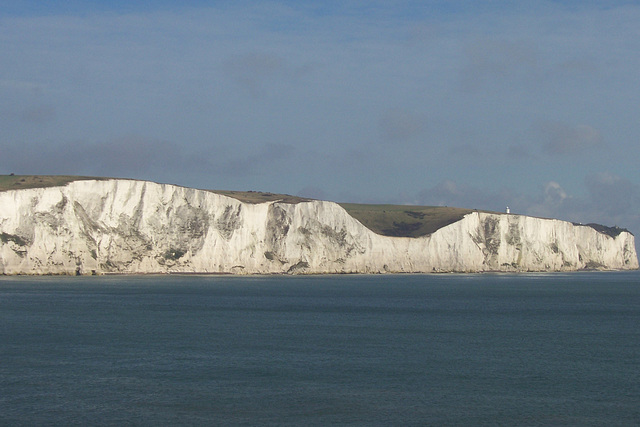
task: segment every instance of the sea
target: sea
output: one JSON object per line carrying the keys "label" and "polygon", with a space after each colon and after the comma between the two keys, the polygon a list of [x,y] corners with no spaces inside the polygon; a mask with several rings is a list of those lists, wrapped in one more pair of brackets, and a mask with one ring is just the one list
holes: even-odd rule
{"label": "sea", "polygon": [[318,276],[229,276],[173,275],[72,277],[0,277],[0,426],[176,426],[323,426],[327,425],[390,426],[629,426],[640,425],[640,271],[533,274],[336,275]]}

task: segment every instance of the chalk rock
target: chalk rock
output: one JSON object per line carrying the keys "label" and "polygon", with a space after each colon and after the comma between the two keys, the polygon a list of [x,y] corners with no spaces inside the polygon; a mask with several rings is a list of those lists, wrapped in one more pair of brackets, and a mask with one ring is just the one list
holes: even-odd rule
{"label": "chalk rock", "polygon": [[638,269],[638,264],[633,235],[625,230],[613,236],[589,227],[556,220],[514,215],[475,212],[424,237],[413,238],[381,236],[369,230],[334,202],[310,201],[293,204],[280,201],[251,204],[213,192],[143,181],[113,179],[74,181],[65,186],[15,190],[0,192],[0,274],[210,273],[259,274],[286,273],[360,273],[526,271],[570,271],[584,269]]}

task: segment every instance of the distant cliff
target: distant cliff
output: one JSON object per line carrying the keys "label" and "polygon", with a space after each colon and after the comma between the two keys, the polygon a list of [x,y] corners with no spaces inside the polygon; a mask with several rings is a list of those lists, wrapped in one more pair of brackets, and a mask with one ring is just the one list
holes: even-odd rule
{"label": "distant cliff", "polygon": [[358,273],[528,271],[570,271],[584,269],[637,269],[638,264],[633,235],[627,231],[595,228],[562,221],[523,216],[469,211],[458,220],[421,237],[391,237],[374,233],[336,203],[323,201],[273,200],[249,203],[219,193],[142,181],[114,180],[78,180],[59,186],[0,191],[0,274],[61,274],[162,273],[170,272],[256,274],[285,273]]}

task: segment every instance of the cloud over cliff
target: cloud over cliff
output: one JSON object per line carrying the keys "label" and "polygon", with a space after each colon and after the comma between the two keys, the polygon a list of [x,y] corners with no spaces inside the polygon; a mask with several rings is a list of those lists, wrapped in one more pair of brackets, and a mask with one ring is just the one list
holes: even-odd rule
{"label": "cloud over cliff", "polygon": [[[46,2],[29,0],[7,3],[0,14],[0,130],[0,173],[49,173],[122,176],[201,187],[256,189],[294,194],[306,188],[317,188],[332,199],[359,198],[384,202],[430,200],[470,207],[483,202],[493,210],[512,203],[523,210],[544,204],[546,183],[557,182],[568,196],[550,212],[555,217],[577,211],[578,217],[598,219],[605,213],[590,174],[611,174],[619,177],[608,189],[636,192],[639,124],[636,115],[640,87],[637,83],[640,6],[630,1],[585,2],[565,1],[507,2],[432,1],[354,2],[269,1],[262,2]],[[631,217],[635,202],[617,204],[621,225],[639,231],[638,220]],[[446,196],[437,185],[454,181],[458,190]]]}

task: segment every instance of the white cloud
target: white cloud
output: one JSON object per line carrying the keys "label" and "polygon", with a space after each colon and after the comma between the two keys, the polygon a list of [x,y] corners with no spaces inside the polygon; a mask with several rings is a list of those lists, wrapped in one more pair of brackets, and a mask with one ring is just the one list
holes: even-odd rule
{"label": "white cloud", "polygon": [[[618,187],[636,191],[640,124],[634,117],[640,93],[637,77],[640,68],[639,5],[576,3],[571,7],[555,2],[512,3],[422,2],[349,2],[345,4],[278,2],[236,2],[214,7],[137,8],[112,12],[90,10],[68,15],[55,11],[37,16],[0,15],[0,114],[2,167],[7,173],[20,171],[118,175],[136,173],[138,177],[192,184],[201,187],[259,187],[274,192],[295,192],[308,186],[318,194],[346,194],[396,202],[399,194],[418,195],[423,202],[503,210],[505,206],[545,209],[552,215],[573,216],[573,212],[611,213],[596,203],[597,198],[627,208]],[[584,181],[585,170],[611,170],[628,180],[606,182],[598,177]],[[543,189],[550,180],[558,183],[567,197],[552,188]],[[444,183],[422,191],[426,183]]]}
{"label": "white cloud", "polygon": [[570,194],[559,182],[549,181],[536,193],[529,194],[517,190],[504,188],[496,190],[475,186],[462,185],[453,181],[446,181],[422,191],[418,194],[417,203],[429,205],[452,206],[500,211],[506,206],[510,206],[513,213],[549,218],[556,218],[568,221],[586,223],[598,223],[609,226],[617,225],[636,233],[640,232],[640,186],[624,178],[608,173],[589,174],[584,180],[588,191],[586,195]]}

